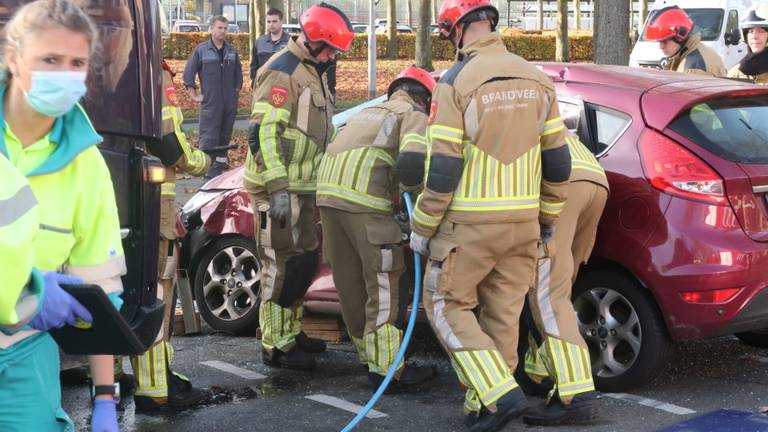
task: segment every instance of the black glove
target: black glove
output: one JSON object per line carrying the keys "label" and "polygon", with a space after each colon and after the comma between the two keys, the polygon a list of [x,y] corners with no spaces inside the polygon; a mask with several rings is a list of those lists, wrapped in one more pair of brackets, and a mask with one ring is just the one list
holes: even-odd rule
{"label": "black glove", "polygon": [[222,156],[226,156],[228,151],[239,147],[236,145],[231,145],[227,146],[222,146],[212,147],[200,150],[212,157]]}
{"label": "black glove", "polygon": [[280,221],[280,228],[285,228],[287,222],[289,222],[291,218],[290,195],[286,189],[283,189],[270,194],[270,204],[269,217],[275,221]]}
{"label": "black glove", "polygon": [[555,229],[554,225],[540,224],[540,228],[541,240],[544,243],[548,243],[553,238]]}

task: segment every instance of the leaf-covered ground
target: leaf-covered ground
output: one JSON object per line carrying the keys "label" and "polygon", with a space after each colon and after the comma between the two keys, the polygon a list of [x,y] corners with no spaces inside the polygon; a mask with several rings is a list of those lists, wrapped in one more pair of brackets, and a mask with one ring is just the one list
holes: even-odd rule
{"label": "leaf-covered ground", "polygon": [[[368,91],[368,63],[364,60],[341,60],[337,66],[337,107],[343,110],[366,100]],[[384,94],[390,82],[404,69],[414,63],[409,60],[379,60],[377,62],[377,95]],[[177,74],[174,80],[177,96],[186,119],[193,118],[198,116],[199,105],[190,99],[182,84],[181,75],[186,61],[180,60],[168,60],[170,66]],[[239,166],[244,162],[247,145],[246,131],[236,131],[232,137],[233,144],[239,145],[238,149],[229,152],[229,163],[231,167]],[[250,111],[252,92],[249,78],[249,66],[246,62],[243,66],[243,74],[245,82],[238,101],[238,114],[246,114]],[[451,62],[447,61],[435,61],[434,66],[436,70],[444,69],[450,66]],[[188,138],[193,145],[197,144],[197,134],[193,131],[188,131]]]}

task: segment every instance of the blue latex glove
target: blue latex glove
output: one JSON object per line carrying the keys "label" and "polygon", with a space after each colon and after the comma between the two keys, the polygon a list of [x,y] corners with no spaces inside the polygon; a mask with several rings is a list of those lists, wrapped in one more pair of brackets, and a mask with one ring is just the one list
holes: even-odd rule
{"label": "blue latex glove", "polygon": [[410,247],[412,251],[424,257],[429,257],[429,243],[430,239],[418,234],[414,231],[412,231],[410,237]]}
{"label": "blue latex glove", "polygon": [[116,409],[117,402],[113,400],[95,400],[93,410],[91,422],[91,432],[119,432]]}
{"label": "blue latex glove", "polygon": [[53,328],[61,328],[66,324],[75,325],[78,317],[84,321],[90,323],[94,320],[87,309],[83,306],[72,296],[61,288],[60,284],[83,284],[82,280],[76,277],[52,272],[43,274],[45,288],[43,304],[38,314],[30,321],[29,325],[33,328],[42,331],[46,331]]}

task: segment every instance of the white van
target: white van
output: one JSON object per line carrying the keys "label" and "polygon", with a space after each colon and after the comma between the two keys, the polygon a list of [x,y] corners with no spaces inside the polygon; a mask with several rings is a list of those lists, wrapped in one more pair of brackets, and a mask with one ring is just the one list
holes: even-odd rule
{"label": "white van", "polygon": [[644,40],[643,36],[647,22],[651,20],[660,9],[675,5],[685,10],[695,23],[694,33],[700,31],[703,43],[715,50],[723,59],[727,69],[738,63],[748,52],[746,44],[742,36],[739,25],[748,10],[753,4],[753,0],[656,0],[649,11],[648,20],[644,26],[630,56],[629,66],[658,68],[660,61],[664,56],[657,42]]}

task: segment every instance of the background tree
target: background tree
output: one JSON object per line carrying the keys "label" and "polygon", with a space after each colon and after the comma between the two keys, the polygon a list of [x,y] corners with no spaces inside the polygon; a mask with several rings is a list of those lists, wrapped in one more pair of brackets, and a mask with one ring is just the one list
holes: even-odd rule
{"label": "background tree", "polygon": [[431,21],[430,19],[431,24],[437,23],[439,16],[439,14],[440,0],[432,0],[432,16]]}
{"label": "background tree", "polygon": [[430,71],[434,70],[432,62],[431,37],[431,30],[430,26],[432,22],[431,17],[432,9],[431,4],[432,0],[417,0],[417,19],[418,19],[416,31],[416,47],[415,58],[417,66]]}
{"label": "background tree", "polygon": [[557,0],[557,19],[556,42],[556,47],[555,60],[559,62],[568,62],[569,60],[568,20],[568,0]]}
{"label": "background tree", "polygon": [[412,0],[405,0],[406,2],[406,13],[407,25],[412,26],[414,25],[413,20],[412,4]]}
{"label": "background tree", "polygon": [[648,12],[648,0],[639,0],[639,22],[638,26],[639,28],[638,32],[641,29],[647,18]]}
{"label": "background tree", "polygon": [[627,65],[629,61],[630,45],[629,29],[630,21],[630,0],[594,0],[594,14],[593,43],[594,63],[601,64]]}
{"label": "background tree", "polygon": [[543,31],[544,27],[544,15],[543,6],[544,0],[537,0],[537,9],[538,25],[538,29]]}
{"label": "background tree", "polygon": [[573,0],[574,8],[574,26],[576,30],[579,30],[581,26],[581,11],[580,6],[581,0]]}
{"label": "background tree", "polygon": [[397,33],[396,28],[397,24],[396,15],[397,15],[396,0],[387,0],[387,25],[388,43],[387,48],[388,58],[395,61],[397,58]]}

